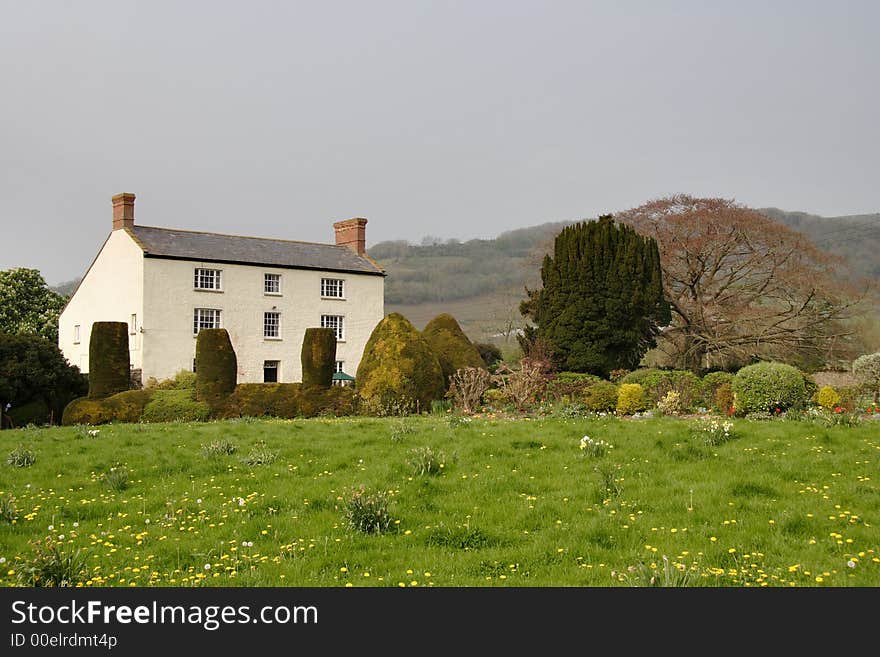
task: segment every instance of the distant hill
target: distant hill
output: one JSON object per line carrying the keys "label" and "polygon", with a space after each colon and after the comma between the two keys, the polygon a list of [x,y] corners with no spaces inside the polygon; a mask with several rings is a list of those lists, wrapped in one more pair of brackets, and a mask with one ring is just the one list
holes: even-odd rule
{"label": "distant hill", "polygon": [[63,282],[62,282],[50,287],[50,289],[63,296],[67,296],[71,295],[78,285],[81,280],[82,279],[78,278]]}
{"label": "distant hill", "polygon": [[416,304],[428,302],[443,302],[471,298],[502,290],[521,289],[525,281],[536,275],[537,263],[541,260],[538,252],[542,246],[549,244],[566,223],[558,222],[505,232],[494,239],[476,239],[467,241],[426,239],[431,243],[414,245],[404,241],[380,242],[368,250],[369,255],[383,265],[388,273],[385,294],[386,304]]}
{"label": "distant hill", "polygon": [[[503,233],[494,239],[461,241],[426,238],[425,243],[417,245],[402,241],[382,242],[369,249],[369,254],[386,268],[386,312],[401,312],[420,328],[442,311],[454,314],[472,339],[510,339],[513,329],[522,323],[517,309],[525,287],[538,285],[541,257],[552,245],[553,238],[568,222],[555,222]],[[807,235],[820,248],[845,259],[850,277],[880,279],[880,214],[828,217],[764,207],[760,211],[769,217]]]}
{"label": "distant hill", "polygon": [[786,211],[775,208],[761,208],[760,212],[773,219],[808,236],[820,249],[841,257],[846,261],[849,271],[853,278],[869,278],[880,281],[880,213],[829,217],[824,217],[807,213]]}

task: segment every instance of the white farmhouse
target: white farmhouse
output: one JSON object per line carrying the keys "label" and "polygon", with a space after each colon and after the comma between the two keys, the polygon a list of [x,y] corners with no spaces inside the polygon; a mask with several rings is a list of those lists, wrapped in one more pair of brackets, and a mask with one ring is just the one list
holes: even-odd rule
{"label": "white farmhouse", "polygon": [[300,352],[306,327],[333,327],[338,337],[336,370],[354,375],[371,332],[384,316],[384,272],[365,252],[366,219],[358,218],[334,223],[336,245],[238,236],[135,225],[133,193],[113,195],[113,229],[59,318],[59,345],[67,360],[87,373],[90,332],[94,321],[120,321],[129,324],[129,343],[132,371],[143,380],[169,378],[181,369],[194,369],[195,337],[201,328],[226,328],[238,357],[238,382],[295,382],[301,380]]}

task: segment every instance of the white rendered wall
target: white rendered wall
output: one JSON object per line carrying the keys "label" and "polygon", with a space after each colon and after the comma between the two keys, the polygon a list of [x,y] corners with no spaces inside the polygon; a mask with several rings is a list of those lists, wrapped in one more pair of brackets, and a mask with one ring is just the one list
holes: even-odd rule
{"label": "white rendered wall", "polygon": [[[283,382],[301,382],[300,355],[305,328],[320,327],[320,315],[344,315],[345,340],[337,344],[337,360],[344,360],[344,371],[354,376],[368,338],[384,315],[384,276],[362,275],[174,260],[146,257],[144,261],[144,356],[143,378],[169,378],[182,369],[192,370],[196,339],[193,334],[193,314],[195,308],[221,309],[221,328],[227,329],[238,359],[238,383],[263,382],[263,361],[280,360],[278,379]],[[222,292],[194,290],[194,271],[196,267],[222,270]],[[345,300],[321,299],[320,282],[323,277],[345,279]],[[263,314],[266,310],[281,312],[280,340],[263,339]],[[281,274],[281,296],[264,294],[264,273]]]}
{"label": "white rendered wall", "polygon": [[[115,230],[110,235],[70,301],[59,317],[59,348],[70,363],[79,366],[84,373],[89,371],[88,357],[90,336],[92,324],[97,321],[118,321],[128,323],[132,314],[137,314],[138,330],[143,322],[143,252],[125,230]],[[143,367],[143,334],[139,332],[129,336],[131,365],[135,370]],[[80,339],[77,344],[74,340],[74,325],[80,325]]]}

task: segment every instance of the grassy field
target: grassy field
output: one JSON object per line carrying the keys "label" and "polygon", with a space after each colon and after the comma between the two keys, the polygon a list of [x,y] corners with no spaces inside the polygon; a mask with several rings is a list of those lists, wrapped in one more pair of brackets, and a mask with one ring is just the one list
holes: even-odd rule
{"label": "grassy field", "polygon": [[[59,552],[42,562],[42,568],[58,567],[78,552],[85,565],[81,580],[84,585],[503,586],[687,585],[880,586],[880,492],[877,469],[880,458],[880,424],[869,421],[857,428],[823,427],[801,422],[735,422],[733,439],[711,448],[693,431],[694,421],[667,419],[480,419],[457,423],[446,418],[227,421],[201,424],[108,425],[92,436],[82,427],[2,431],[1,501],[13,496],[18,520],[0,520],[0,582],[14,586],[37,560],[32,542],[51,537]],[[392,531],[382,535],[363,535],[347,527],[345,500],[360,485],[390,492]],[[413,449],[427,446],[446,454],[440,475],[417,475],[410,463]],[[30,449],[37,459],[29,468],[7,465],[4,456],[20,445]],[[589,456],[578,445],[584,435],[613,444],[603,456]],[[234,443],[235,454],[205,457],[200,446],[221,439]],[[118,464],[129,468],[129,477],[114,475]]]}

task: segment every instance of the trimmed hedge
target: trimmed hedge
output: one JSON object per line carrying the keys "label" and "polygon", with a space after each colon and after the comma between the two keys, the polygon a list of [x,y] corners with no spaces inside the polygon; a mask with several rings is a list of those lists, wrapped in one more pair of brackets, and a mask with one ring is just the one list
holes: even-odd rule
{"label": "trimmed hedge", "polygon": [[436,355],[422,336],[405,317],[397,313],[392,313],[383,319],[373,331],[368,341],[356,375],[356,388],[361,399],[374,406],[382,406],[394,403],[413,404],[418,403],[422,409],[429,409],[431,401],[443,398],[446,390],[443,374]]}
{"label": "trimmed hedge", "polygon": [[422,332],[422,336],[436,355],[444,378],[444,382],[448,386],[451,378],[458,369],[473,367],[487,369],[478,349],[465,335],[457,321],[452,315],[443,313],[439,315],[430,321]]}
{"label": "trimmed hedge", "polygon": [[189,370],[181,369],[171,378],[158,381],[152,376],[148,381],[145,387],[160,390],[181,390],[183,389],[194,390],[196,382],[196,374]]}
{"label": "trimmed hedge", "polygon": [[95,322],[92,326],[89,347],[89,388],[88,397],[92,399],[102,399],[131,388],[128,324],[124,322]]}
{"label": "trimmed hedge", "polygon": [[225,398],[235,390],[237,377],[237,358],[226,329],[203,329],[198,333],[196,347],[196,398],[207,403],[213,407],[219,406]]}
{"label": "trimmed hedge", "polygon": [[779,362],[761,362],[742,368],[737,374],[733,381],[732,387],[736,397],[735,406],[738,413],[785,411],[790,408],[803,406],[808,398],[803,375],[797,368]]}
{"label": "trimmed hedge", "polygon": [[239,384],[218,410],[218,416],[224,418],[269,416],[283,418],[311,417],[326,413],[337,416],[350,415],[355,411],[355,393],[352,388],[335,386],[328,388],[306,387],[298,383],[255,383],[251,384]]}
{"label": "trimmed hedge", "polygon": [[337,341],[335,331],[330,328],[306,328],[301,351],[302,379],[303,386],[311,387],[329,388],[332,384],[332,379],[335,368]]}
{"label": "trimmed hedge", "polygon": [[211,407],[206,403],[195,399],[193,390],[181,389],[154,390],[151,400],[145,405],[140,421],[147,422],[173,422],[204,421],[209,419],[211,414]]}
{"label": "trimmed hedge", "polygon": [[74,400],[63,410],[62,425],[90,424],[94,425],[112,422],[126,422],[131,423],[140,421],[145,408],[155,393],[153,390],[130,390],[102,399],[92,399],[85,397]]}

